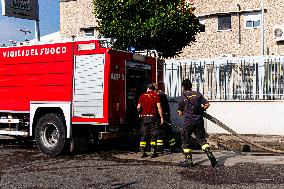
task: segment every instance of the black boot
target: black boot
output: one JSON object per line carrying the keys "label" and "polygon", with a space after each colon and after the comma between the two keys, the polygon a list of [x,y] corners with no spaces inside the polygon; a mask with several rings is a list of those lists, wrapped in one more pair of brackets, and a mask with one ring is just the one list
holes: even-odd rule
{"label": "black boot", "polygon": [[164,151],[164,150],[163,146],[159,146],[161,145],[157,146],[157,152],[163,153]]}
{"label": "black boot", "polygon": [[214,167],[218,164],[217,163],[216,159],[212,153],[208,148],[205,148],[204,150],[211,163],[211,166]]}
{"label": "black boot", "polygon": [[159,157],[158,156],[156,149],[156,145],[151,145],[151,158]]}
{"label": "black boot", "polygon": [[181,162],[180,161],[180,166],[185,167],[193,167],[194,165],[193,164],[192,157],[192,153],[190,152],[186,153],[184,153],[185,157],[185,161]]}
{"label": "black boot", "polygon": [[140,157],[143,158],[147,157],[147,156],[146,152],[145,147],[141,147],[140,149],[141,155]]}
{"label": "black boot", "polygon": [[163,153],[164,149],[164,147],[163,140],[158,139],[157,142],[157,152]]}
{"label": "black boot", "polygon": [[174,138],[170,140],[169,143],[169,149],[171,153],[173,153],[177,152],[177,150],[175,146],[176,146],[175,143],[176,145],[175,140]]}

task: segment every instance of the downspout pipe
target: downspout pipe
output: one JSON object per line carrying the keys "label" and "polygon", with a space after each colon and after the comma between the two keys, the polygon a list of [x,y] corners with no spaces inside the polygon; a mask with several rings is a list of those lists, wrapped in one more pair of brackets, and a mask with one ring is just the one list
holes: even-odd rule
{"label": "downspout pipe", "polygon": [[241,31],[239,30],[241,30],[240,26],[241,28],[240,18],[240,14],[241,8],[239,4],[237,4],[238,8],[238,43],[241,44]]}

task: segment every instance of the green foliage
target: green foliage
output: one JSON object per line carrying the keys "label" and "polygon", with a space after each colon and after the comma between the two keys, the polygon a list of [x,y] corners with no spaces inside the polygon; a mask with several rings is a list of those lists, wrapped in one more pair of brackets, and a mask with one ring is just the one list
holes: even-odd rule
{"label": "green foliage", "polygon": [[122,50],[126,50],[130,46],[134,46],[137,50],[148,49],[154,49],[162,53],[163,57],[172,57],[179,53],[182,49],[191,42],[195,41],[195,37],[200,27],[199,22],[193,13],[193,11],[190,7],[182,6],[180,0],[94,0],[94,11],[99,21],[99,32],[106,37],[113,37],[117,39],[114,45],[114,48]]}

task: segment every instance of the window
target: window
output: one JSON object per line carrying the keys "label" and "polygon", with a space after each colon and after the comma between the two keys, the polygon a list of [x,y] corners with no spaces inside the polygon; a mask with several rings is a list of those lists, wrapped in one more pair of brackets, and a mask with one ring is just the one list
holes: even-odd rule
{"label": "window", "polygon": [[259,12],[255,13],[254,11],[253,13],[249,13],[245,14],[244,18],[245,22],[244,24],[245,28],[245,29],[249,29],[258,28],[260,27],[261,15],[261,13]]}
{"label": "window", "polygon": [[85,37],[94,37],[95,35],[95,28],[93,27],[89,27],[91,28],[80,28],[80,30],[83,34]]}
{"label": "window", "polygon": [[80,30],[84,37],[90,37],[101,38],[102,35],[99,33],[98,28],[99,27],[91,27],[87,28],[80,28]]}
{"label": "window", "polygon": [[232,26],[231,28],[231,15],[229,14],[227,15],[221,15],[217,17],[218,21],[218,31],[227,30],[231,30]]}
{"label": "window", "polygon": [[85,28],[84,30],[83,28],[84,34],[84,36],[88,37],[93,36],[94,36],[94,29],[92,28]]}
{"label": "window", "polygon": [[199,19],[200,26],[199,31],[200,32],[205,32],[205,19]]}

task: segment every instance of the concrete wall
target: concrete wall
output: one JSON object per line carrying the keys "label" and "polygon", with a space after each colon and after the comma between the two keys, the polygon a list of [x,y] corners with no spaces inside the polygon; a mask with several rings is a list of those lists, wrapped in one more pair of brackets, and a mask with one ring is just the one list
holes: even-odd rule
{"label": "concrete wall", "polygon": [[[212,104],[206,112],[215,117],[221,121],[235,131],[240,134],[250,134],[273,135],[284,135],[284,101],[221,101],[217,101],[209,103]],[[177,106],[177,102],[173,101],[174,102],[170,102],[172,114],[172,121],[176,126],[181,127],[183,126],[183,120],[177,116],[176,112]],[[209,133],[229,133],[213,123],[207,120],[205,122],[207,132]]]}

